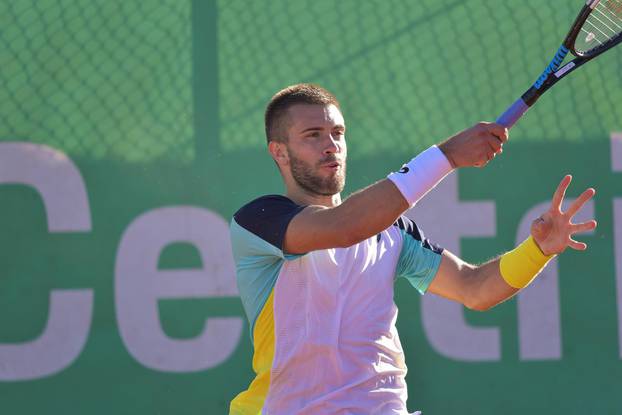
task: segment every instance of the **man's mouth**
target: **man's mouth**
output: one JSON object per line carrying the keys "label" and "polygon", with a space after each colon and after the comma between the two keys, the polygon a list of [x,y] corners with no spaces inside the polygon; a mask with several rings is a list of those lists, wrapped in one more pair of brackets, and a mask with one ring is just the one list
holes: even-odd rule
{"label": "man's mouth", "polygon": [[327,168],[335,170],[337,170],[341,165],[340,163],[335,161],[336,162],[332,162],[324,163],[320,166]]}

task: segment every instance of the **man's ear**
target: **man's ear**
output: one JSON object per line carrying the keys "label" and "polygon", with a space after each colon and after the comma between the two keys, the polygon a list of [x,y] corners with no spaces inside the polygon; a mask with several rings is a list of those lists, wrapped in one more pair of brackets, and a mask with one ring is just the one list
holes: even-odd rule
{"label": "man's ear", "polygon": [[289,164],[289,159],[287,151],[286,146],[283,142],[273,140],[268,143],[268,150],[275,161],[279,166],[284,166]]}

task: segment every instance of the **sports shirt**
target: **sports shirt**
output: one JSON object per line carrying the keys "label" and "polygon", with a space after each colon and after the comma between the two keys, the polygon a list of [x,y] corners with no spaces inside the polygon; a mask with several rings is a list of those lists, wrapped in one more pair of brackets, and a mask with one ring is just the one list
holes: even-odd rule
{"label": "sports shirt", "polygon": [[230,228],[239,292],[249,323],[254,350],[253,367],[256,376],[247,390],[241,393],[231,402],[230,413],[235,415],[244,414],[283,415],[300,414],[407,414],[406,368],[403,351],[395,324],[398,312],[394,299],[394,282],[397,277],[406,278],[420,293],[424,293],[435,276],[440,265],[442,249],[428,241],[414,222],[403,216],[381,233],[349,247],[319,250],[300,255],[292,255],[283,251],[283,241],[288,224],[304,207],[283,196],[269,195],[253,200],[234,214]]}

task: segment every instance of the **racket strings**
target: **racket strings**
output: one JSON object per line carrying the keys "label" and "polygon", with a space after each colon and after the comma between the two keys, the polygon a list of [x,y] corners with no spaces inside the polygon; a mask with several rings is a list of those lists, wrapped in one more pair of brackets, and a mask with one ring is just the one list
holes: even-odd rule
{"label": "racket strings", "polygon": [[598,4],[586,20],[575,41],[575,50],[580,53],[588,53],[606,43],[611,39],[619,36],[622,31],[622,0],[606,0]]}
{"label": "racket strings", "polygon": [[621,19],[622,19],[622,1],[618,0],[606,0],[604,3],[605,7],[616,16]]}
{"label": "racket strings", "polygon": [[602,25],[601,27],[607,28],[609,32],[614,36],[618,34],[622,31],[622,1],[618,0],[608,0],[607,2],[598,4],[591,16]]}

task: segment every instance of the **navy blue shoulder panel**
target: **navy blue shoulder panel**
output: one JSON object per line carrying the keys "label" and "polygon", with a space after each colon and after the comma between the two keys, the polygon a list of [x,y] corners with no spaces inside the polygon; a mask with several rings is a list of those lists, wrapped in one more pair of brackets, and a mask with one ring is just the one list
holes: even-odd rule
{"label": "navy blue shoulder panel", "polygon": [[297,204],[285,196],[275,195],[267,195],[256,199],[245,205],[234,214],[234,219],[236,223],[279,249],[283,251],[283,241],[287,227],[294,216],[306,207]]}
{"label": "navy blue shoulder panel", "polygon": [[408,235],[416,240],[421,242],[423,247],[431,250],[436,253],[441,254],[444,248],[432,243],[427,239],[425,237],[422,230],[418,227],[416,223],[407,217],[402,215],[398,219],[393,225],[404,231]]}

